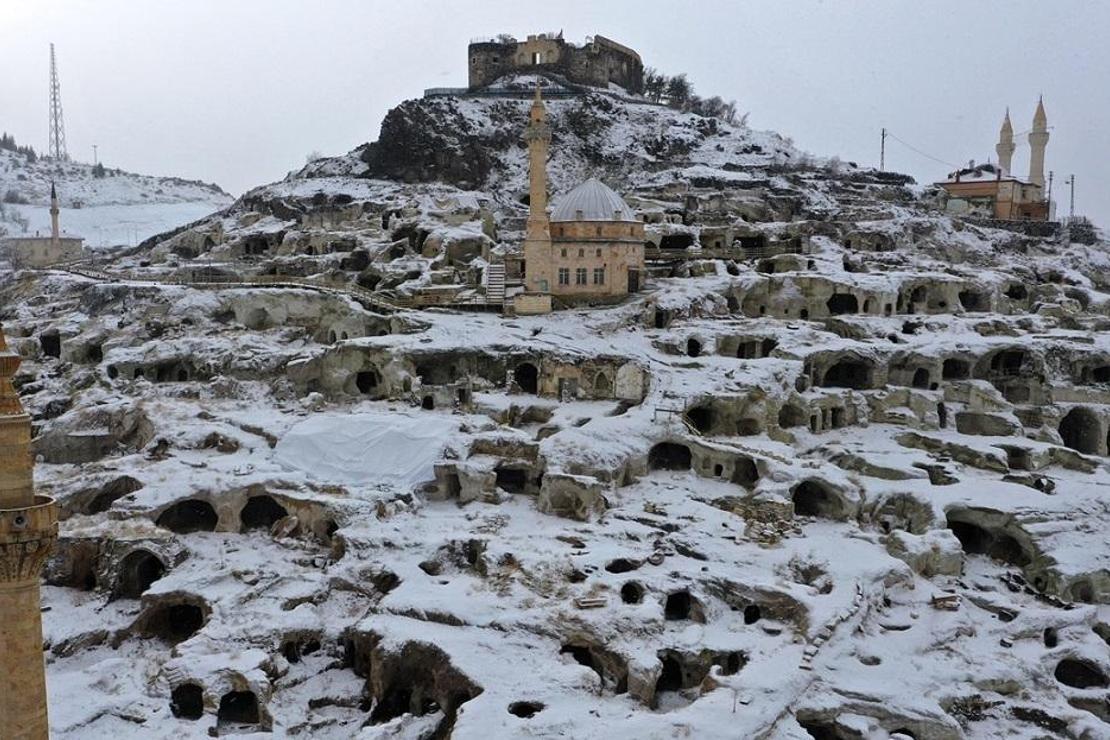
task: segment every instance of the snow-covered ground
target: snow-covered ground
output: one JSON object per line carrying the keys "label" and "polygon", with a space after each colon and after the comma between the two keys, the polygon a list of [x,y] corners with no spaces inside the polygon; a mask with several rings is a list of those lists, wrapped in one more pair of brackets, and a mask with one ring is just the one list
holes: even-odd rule
{"label": "snow-covered ground", "polygon": [[[64,231],[83,237],[87,248],[95,248],[137,244],[150,237],[201,219],[229,205],[232,199],[225,197],[211,197],[204,200],[169,203],[87,206],[78,209],[62,207],[60,211],[60,222]],[[5,207],[25,217],[28,226],[26,234],[50,234],[50,216],[48,207],[36,205],[9,205]]]}
{"label": "snow-covered ground", "polygon": [[[75,209],[62,208],[59,217],[64,232],[84,237],[84,246],[93,248],[137,244],[150,237],[199,220],[229,205],[231,201],[225,197],[212,197],[208,200],[173,203],[154,203],[127,205],[91,205]],[[27,234],[50,234],[50,208],[42,205],[7,205],[9,209],[26,217],[28,225]]]}

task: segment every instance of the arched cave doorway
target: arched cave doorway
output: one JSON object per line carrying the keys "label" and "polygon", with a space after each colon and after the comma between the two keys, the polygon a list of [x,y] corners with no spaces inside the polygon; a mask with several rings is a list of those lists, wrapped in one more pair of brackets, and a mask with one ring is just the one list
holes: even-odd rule
{"label": "arched cave doorway", "polygon": [[528,361],[517,366],[513,375],[515,383],[523,393],[537,394],[538,390],[538,379],[539,375],[538,368],[533,364]]}
{"label": "arched cave doorway", "polygon": [[691,469],[692,456],[689,448],[685,445],[669,442],[662,442],[651,448],[648,458],[650,468],[654,470],[687,470]]}
{"label": "arched cave doorway", "polygon": [[214,531],[218,522],[218,516],[211,504],[205,501],[194,499],[187,499],[178,502],[166,509],[156,520],[156,524],[179,534],[186,534],[203,531]]}
{"label": "arched cave doorway", "polygon": [[259,529],[268,531],[279,521],[288,515],[287,509],[269,495],[258,495],[249,497],[240,514],[241,532],[245,532]]}

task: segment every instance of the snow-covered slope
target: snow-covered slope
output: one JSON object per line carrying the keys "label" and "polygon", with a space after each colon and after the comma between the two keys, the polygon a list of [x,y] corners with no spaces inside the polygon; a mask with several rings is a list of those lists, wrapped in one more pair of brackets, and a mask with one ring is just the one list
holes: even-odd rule
{"label": "snow-covered slope", "polygon": [[94,247],[136,243],[152,235],[195,220],[229,205],[234,199],[216,185],[172,177],[160,177],[137,174],[75,162],[54,162],[41,158],[33,162],[22,153],[0,149],[0,198],[5,214],[0,216],[0,234],[4,229],[9,234],[45,232],[51,227],[48,212],[51,182],[56,185],[62,210],[61,220],[65,231],[83,236],[88,246]]}
{"label": "snow-covered slope", "polygon": [[[646,221],[647,288],[619,304],[513,318],[482,310],[490,263],[520,250],[527,100],[439,98],[405,102],[389,114],[380,141],[251,191],[219,214],[77,271],[0,273],[0,319],[24,361],[16,383],[35,425],[36,485],[61,503],[59,550],[47,565],[44,619],[54,737],[187,738],[263,730],[277,737],[446,740],[530,737],[935,740],[1107,736],[1110,681],[1110,246],[1028,223],[1006,230],[943,214],[933,193],[900,176],[803,156],[778,135],[594,94],[550,101],[555,197],[589,175],[606,179]],[[454,303],[410,309],[428,295]]]}

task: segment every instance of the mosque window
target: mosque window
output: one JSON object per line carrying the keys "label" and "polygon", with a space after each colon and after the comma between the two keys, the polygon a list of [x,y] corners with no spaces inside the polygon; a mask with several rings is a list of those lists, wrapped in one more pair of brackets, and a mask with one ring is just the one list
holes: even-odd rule
{"label": "mosque window", "polygon": [[584,256],[584,249],[580,248],[578,251],[578,256],[579,258],[583,258]]}
{"label": "mosque window", "polygon": [[605,268],[595,268],[593,271],[593,283],[596,285],[604,285],[605,281]]}
{"label": "mosque window", "polygon": [[602,252],[601,248],[597,248],[595,252],[595,256],[599,258],[602,256]]}
{"label": "mosque window", "polygon": [[559,285],[570,285],[570,273],[569,268],[559,268],[558,273],[558,281]]}
{"label": "mosque window", "polygon": [[576,285],[587,285],[587,268],[576,268]]}
{"label": "mosque window", "polygon": [[567,249],[562,247],[561,251],[561,255],[562,259],[567,257]]}

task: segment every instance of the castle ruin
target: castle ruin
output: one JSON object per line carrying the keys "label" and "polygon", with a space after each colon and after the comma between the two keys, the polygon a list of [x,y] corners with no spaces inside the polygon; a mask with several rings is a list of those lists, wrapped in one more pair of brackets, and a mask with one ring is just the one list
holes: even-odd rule
{"label": "castle ruin", "polygon": [[469,87],[471,91],[490,85],[503,76],[516,72],[536,72],[559,76],[571,83],[602,87],[615,83],[632,93],[639,94],[643,89],[643,64],[639,55],[633,50],[601,35],[589,36],[581,46],[566,42],[560,34],[529,35],[526,41],[518,41],[510,36],[500,36],[494,39],[471,42],[468,48]]}

